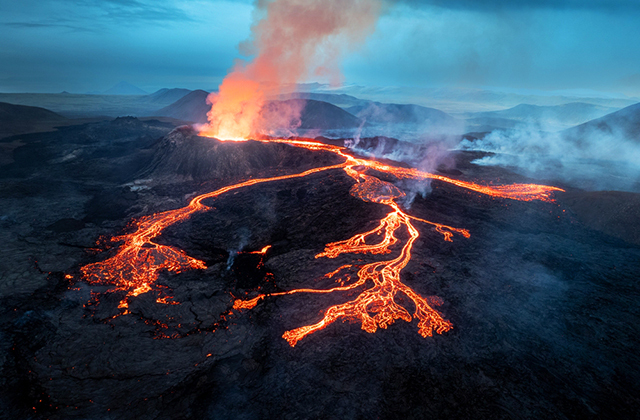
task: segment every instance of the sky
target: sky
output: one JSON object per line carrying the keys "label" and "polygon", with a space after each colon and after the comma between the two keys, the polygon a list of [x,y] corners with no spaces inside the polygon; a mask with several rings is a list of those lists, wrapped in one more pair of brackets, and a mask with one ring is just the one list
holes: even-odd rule
{"label": "sky", "polygon": [[[368,86],[473,87],[544,90],[582,89],[640,96],[640,0],[386,0],[391,2],[378,22],[375,31],[361,48],[342,61],[343,83]],[[0,92],[68,92],[78,93],[102,91],[123,80],[150,92],[165,87],[214,90],[237,60],[243,58],[237,46],[250,36],[254,7],[251,0],[0,0]]]}

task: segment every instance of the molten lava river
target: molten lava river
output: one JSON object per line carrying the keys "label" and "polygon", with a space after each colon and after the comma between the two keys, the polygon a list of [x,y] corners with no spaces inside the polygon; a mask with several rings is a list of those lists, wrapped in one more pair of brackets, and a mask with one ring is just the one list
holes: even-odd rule
{"label": "molten lava river", "polygon": [[[205,263],[172,246],[157,244],[154,240],[168,226],[184,221],[195,213],[212,210],[202,202],[214,198],[231,191],[258,184],[281,181],[333,170],[344,170],[354,183],[349,192],[359,200],[387,205],[390,210],[374,229],[340,241],[329,243],[315,258],[335,258],[342,254],[368,254],[383,255],[399,251],[399,256],[362,265],[344,265],[324,276],[337,279],[338,286],[324,290],[310,289],[298,289],[255,296],[251,299],[236,299],[232,307],[237,310],[250,310],[263,299],[299,293],[327,293],[357,289],[362,291],[352,300],[329,307],[315,324],[302,326],[284,333],[283,337],[293,347],[306,336],[322,329],[339,319],[359,322],[365,331],[372,333],[379,328],[385,328],[399,319],[409,322],[416,318],[419,334],[427,338],[435,332],[440,334],[450,330],[453,326],[435,307],[442,304],[442,299],[433,296],[424,298],[401,281],[401,272],[412,258],[412,249],[421,232],[432,231],[442,236],[443,240],[452,242],[455,235],[470,238],[469,230],[437,223],[412,216],[400,207],[397,200],[405,195],[398,187],[377,177],[371,173],[385,174],[400,179],[433,179],[478,193],[506,199],[525,201],[553,201],[552,193],[563,190],[555,187],[532,184],[519,184],[490,186],[462,181],[413,169],[391,166],[369,159],[353,156],[347,148],[306,140],[269,139],[257,141],[283,143],[297,147],[337,154],[345,160],[342,164],[315,168],[297,174],[251,179],[197,196],[184,207],[143,217],[135,221],[133,233],[113,237],[111,241],[121,243],[115,254],[106,260],[81,267],[82,278],[90,284],[107,286],[126,294],[119,304],[120,316],[129,314],[129,302],[134,297],[160,288],[157,281],[160,272],[164,270],[176,273],[206,268]],[[395,300],[399,292],[409,297],[415,306],[413,314]],[[166,297],[158,297],[157,302],[163,304],[178,304]],[[265,255],[269,245],[257,252]],[[357,276],[350,275],[357,269]]]}

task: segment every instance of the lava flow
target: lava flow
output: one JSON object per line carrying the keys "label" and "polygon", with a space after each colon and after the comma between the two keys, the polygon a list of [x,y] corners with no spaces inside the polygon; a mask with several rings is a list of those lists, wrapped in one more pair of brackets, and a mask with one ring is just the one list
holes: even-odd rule
{"label": "lava flow", "polygon": [[[160,271],[165,270],[178,273],[191,269],[206,269],[204,262],[190,257],[183,251],[170,246],[158,244],[153,241],[166,227],[185,220],[195,213],[211,209],[202,203],[206,199],[213,198],[232,190],[262,183],[307,176],[316,173],[332,169],[341,168],[345,165],[335,165],[311,169],[298,174],[252,179],[216,190],[193,198],[187,206],[179,209],[166,211],[141,218],[135,224],[136,230],[132,233],[115,237],[110,240],[116,242],[123,242],[116,255],[104,261],[87,265],[81,269],[84,279],[91,284],[104,284],[114,286],[115,290],[125,291],[126,295],[119,304],[119,308],[127,308],[129,298],[152,290],[155,285]],[[158,298],[157,303],[165,303],[164,299]]]}
{"label": "lava flow", "polygon": [[[203,262],[188,256],[185,252],[174,247],[158,244],[153,241],[166,227],[185,220],[195,213],[211,209],[202,202],[230,191],[258,184],[303,177],[316,173],[337,169],[343,169],[355,182],[350,192],[355,198],[386,205],[391,209],[376,228],[346,240],[327,244],[324,251],[315,258],[333,258],[348,253],[389,254],[399,241],[397,234],[402,228],[408,236],[396,258],[362,265],[357,272],[357,280],[350,284],[344,284],[352,278],[348,273],[354,266],[345,265],[325,276],[332,277],[341,272],[346,273],[336,279],[342,285],[325,290],[299,289],[257,296],[249,300],[236,299],[234,309],[250,309],[265,297],[303,293],[326,293],[364,288],[356,298],[345,303],[329,307],[317,323],[285,332],[283,336],[292,346],[307,335],[324,328],[339,319],[359,321],[365,331],[373,333],[379,328],[385,328],[400,318],[410,323],[413,318],[418,319],[418,332],[425,337],[451,330],[452,324],[433,308],[443,303],[439,297],[423,298],[400,280],[400,273],[410,260],[414,243],[420,234],[413,222],[429,224],[449,242],[456,233],[468,238],[470,234],[467,230],[433,222],[412,216],[403,211],[395,201],[405,194],[391,183],[384,181],[368,172],[379,172],[400,178],[433,179],[491,196],[526,201],[535,200],[552,201],[551,192],[564,190],[554,187],[532,184],[520,184],[489,186],[466,182],[416,170],[385,165],[373,160],[355,157],[345,148],[307,140],[292,140],[278,139],[259,141],[283,143],[312,150],[335,153],[345,159],[345,163],[311,169],[297,174],[247,180],[196,197],[185,207],[143,217],[136,222],[134,233],[114,237],[112,241],[123,242],[115,255],[104,261],[87,265],[81,269],[84,279],[91,284],[106,284],[126,293],[119,306],[122,315],[129,313],[127,308],[131,297],[160,288],[156,283],[161,269],[177,273],[188,270],[207,268]],[[415,306],[413,315],[394,301],[399,291],[411,299]],[[367,243],[370,238],[383,236],[377,243]],[[254,252],[265,255],[270,246]],[[157,303],[169,303],[165,297],[158,297]]]}

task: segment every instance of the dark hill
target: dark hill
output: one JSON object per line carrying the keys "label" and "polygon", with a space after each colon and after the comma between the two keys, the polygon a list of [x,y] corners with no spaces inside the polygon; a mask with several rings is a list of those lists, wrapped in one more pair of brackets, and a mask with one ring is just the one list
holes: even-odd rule
{"label": "dark hill", "polygon": [[11,104],[0,102],[0,137],[11,135],[43,130],[44,129],[51,129],[56,123],[64,123],[68,119],[62,116],[44,108]]}
{"label": "dark hill", "polygon": [[209,94],[208,92],[201,90],[194,90],[173,103],[161,109],[155,113],[158,116],[163,116],[170,117],[181,120],[199,123],[203,123],[207,122],[207,112],[212,108],[206,101]]}
{"label": "dark hill", "polygon": [[188,94],[193,91],[188,89],[176,88],[169,89],[167,88],[163,88],[147,96],[150,102],[156,103],[162,105],[169,105],[177,101],[182,98]]}
{"label": "dark hill", "polygon": [[595,134],[600,134],[622,138],[640,143],[640,103],[626,107],[620,110],[566,130],[562,133],[568,138],[579,142],[583,137]]}
{"label": "dark hill", "polygon": [[[320,101],[299,99],[290,99],[283,101],[270,101],[263,110],[262,117],[272,121],[283,120],[280,116],[291,114],[291,109],[301,109],[299,129],[330,129],[355,128],[360,126],[361,120],[342,109],[329,103]],[[195,90],[174,103],[156,112],[157,116],[165,116],[187,121],[202,123],[208,122],[206,114],[212,108],[206,101],[208,93],[201,90]],[[291,125],[296,126],[296,120]],[[281,125],[287,125],[284,121]],[[277,128],[288,128],[286,127],[273,127]]]}
{"label": "dark hill", "polygon": [[280,115],[286,115],[290,113],[288,110],[293,109],[300,109],[299,126],[296,121],[292,121],[292,125],[300,129],[316,129],[323,130],[357,128],[362,124],[362,120],[341,108],[330,103],[316,100],[296,99],[289,99],[289,100],[269,102],[264,108],[262,112],[263,117],[271,121],[277,121],[277,115],[272,118],[269,116],[273,114]]}

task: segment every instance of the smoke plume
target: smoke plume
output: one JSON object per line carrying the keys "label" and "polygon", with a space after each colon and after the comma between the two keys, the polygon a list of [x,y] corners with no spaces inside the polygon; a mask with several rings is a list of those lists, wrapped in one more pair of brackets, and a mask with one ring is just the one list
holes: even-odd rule
{"label": "smoke plume", "polygon": [[208,115],[209,122],[201,130],[203,135],[224,139],[239,140],[258,134],[271,134],[275,130],[289,127],[294,128],[302,110],[299,105],[277,117],[264,118],[261,112],[267,100],[281,93],[283,89],[311,77],[328,80],[334,84],[339,83],[341,78],[338,66],[342,54],[363,42],[368,34],[372,32],[383,5],[381,0],[258,0],[256,6],[257,21],[252,28],[252,39],[240,48],[254,56],[251,62],[239,62],[222,82],[217,93],[212,93],[207,100],[213,105]]}
{"label": "smoke plume", "polygon": [[[362,138],[358,135],[345,141],[345,146],[349,148],[358,154],[376,159],[386,159],[398,162],[404,162],[415,168],[425,172],[434,173],[443,172],[449,174],[456,174],[456,163],[451,153],[459,143],[459,137],[451,135],[432,136],[422,141],[413,143],[382,136]],[[408,209],[419,194],[423,198],[431,192],[431,179],[417,180],[404,179],[396,184],[407,194],[401,201],[403,206]]]}

